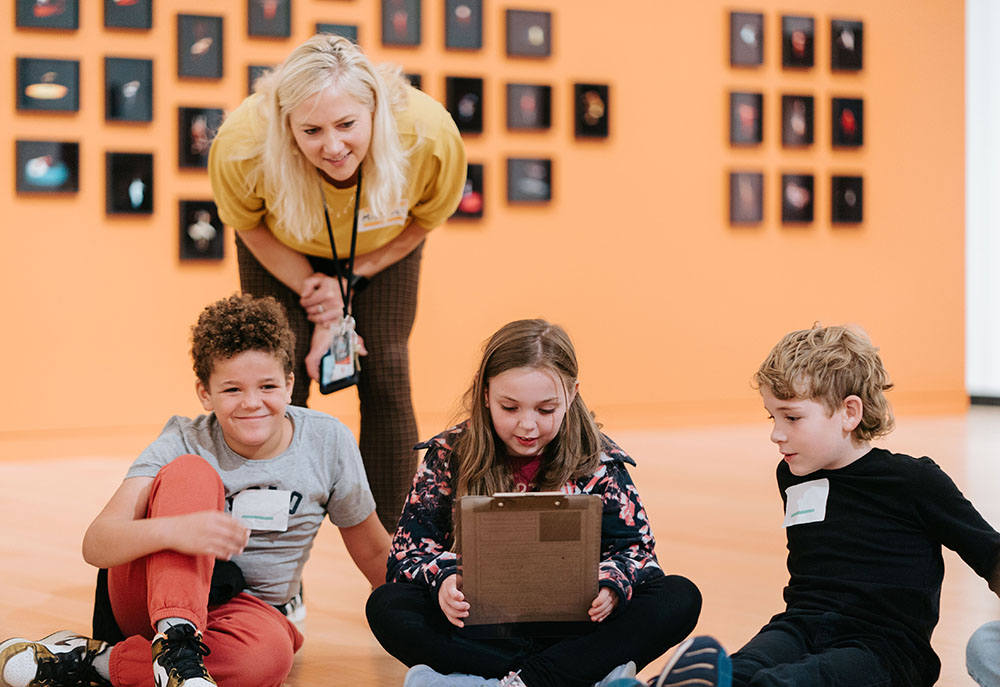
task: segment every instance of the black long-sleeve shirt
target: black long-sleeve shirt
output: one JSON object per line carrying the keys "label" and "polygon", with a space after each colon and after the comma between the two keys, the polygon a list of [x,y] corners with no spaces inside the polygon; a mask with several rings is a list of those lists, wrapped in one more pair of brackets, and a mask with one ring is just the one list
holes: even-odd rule
{"label": "black long-sleeve shirt", "polygon": [[976,573],[990,581],[995,590],[1000,554],[1000,534],[989,525],[940,467],[929,458],[915,458],[874,448],[852,464],[838,470],[822,470],[800,477],[792,475],[784,461],[777,468],[778,485],[786,510],[789,582],[783,593],[788,612],[833,612],[885,631],[880,635],[893,649],[886,658],[894,674],[920,675],[921,684],[932,685],[937,679],[941,664],[930,646],[930,638],[939,618],[940,594],[944,571],[941,545],[954,550]]}

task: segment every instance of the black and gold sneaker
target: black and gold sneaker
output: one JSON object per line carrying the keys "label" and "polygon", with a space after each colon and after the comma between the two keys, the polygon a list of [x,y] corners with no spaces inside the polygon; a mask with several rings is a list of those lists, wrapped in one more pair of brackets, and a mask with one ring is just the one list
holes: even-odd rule
{"label": "black and gold sneaker", "polygon": [[111,683],[100,676],[93,667],[93,658],[108,648],[107,643],[79,635],[70,631],[59,631],[37,641],[32,641],[21,638],[13,638],[0,643],[0,687],[40,687],[54,685],[61,687],[111,687]]}
{"label": "black and gold sneaker", "polygon": [[206,687],[215,686],[216,682],[209,674],[204,666],[203,657],[209,655],[210,651],[202,640],[202,635],[190,624],[183,623],[168,628],[165,633],[160,633],[155,636],[152,645],[152,651],[154,680],[156,687]]}

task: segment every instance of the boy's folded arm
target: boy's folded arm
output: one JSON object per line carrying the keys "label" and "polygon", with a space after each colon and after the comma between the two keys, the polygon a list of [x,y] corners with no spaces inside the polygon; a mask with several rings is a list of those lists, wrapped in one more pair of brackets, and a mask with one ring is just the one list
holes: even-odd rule
{"label": "boy's folded arm", "polygon": [[85,561],[96,567],[108,568],[123,564],[157,551],[173,550],[192,555],[208,555],[225,560],[241,552],[246,544],[250,532],[227,514],[212,510],[165,517],[146,518],[150,488],[153,480],[148,477],[126,478],[101,512],[90,525],[84,537],[82,550]]}

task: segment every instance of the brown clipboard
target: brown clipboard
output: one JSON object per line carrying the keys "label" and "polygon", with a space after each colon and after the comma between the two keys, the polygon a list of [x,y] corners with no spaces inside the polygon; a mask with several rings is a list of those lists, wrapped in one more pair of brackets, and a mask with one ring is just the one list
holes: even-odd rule
{"label": "brown clipboard", "polygon": [[463,496],[460,501],[460,531],[462,554],[462,590],[470,606],[469,616],[464,619],[466,626],[476,625],[535,622],[587,621],[590,607],[598,591],[598,568],[600,548],[602,501],[598,495],[568,495],[557,492],[530,492],[481,496]]}

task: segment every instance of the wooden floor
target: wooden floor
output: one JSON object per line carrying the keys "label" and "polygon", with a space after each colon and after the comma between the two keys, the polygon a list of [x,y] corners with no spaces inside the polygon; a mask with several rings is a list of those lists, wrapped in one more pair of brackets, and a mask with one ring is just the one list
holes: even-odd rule
{"label": "wooden floor", "polygon": [[[773,478],[778,454],[768,440],[768,425],[620,432],[604,428],[640,462],[632,474],[649,512],[658,541],[658,557],[665,570],[689,576],[701,588],[706,602],[697,632],[714,634],[734,651],[781,607],[781,589],[786,580],[781,505]],[[16,452],[0,441],[0,520],[3,537],[0,553],[0,639],[11,636],[39,637],[60,628],[89,632],[94,571],[83,562],[78,548],[86,527],[119,482],[132,457],[125,455],[75,455],[64,447],[29,451],[40,458],[24,460],[23,441]],[[322,529],[305,574],[308,593],[307,641],[286,684],[296,687],[325,687],[339,685],[399,687],[406,669],[382,651],[369,633],[362,611],[369,587],[350,562],[335,529],[327,523]],[[961,416],[899,418],[898,430],[880,444],[890,449],[935,458],[994,525],[1000,524],[1000,409],[975,408]],[[964,670],[964,643],[980,623],[1000,617],[1000,601],[952,552],[946,552],[947,573],[942,596],[942,617],[933,641],[944,665],[940,686],[974,687]],[[641,673],[648,677],[660,660]]]}

